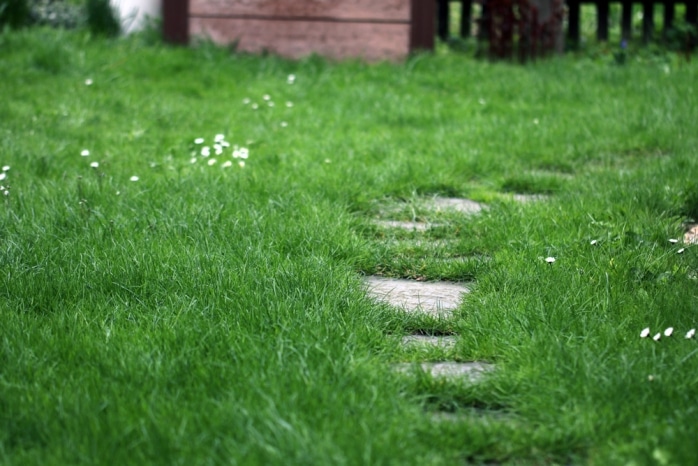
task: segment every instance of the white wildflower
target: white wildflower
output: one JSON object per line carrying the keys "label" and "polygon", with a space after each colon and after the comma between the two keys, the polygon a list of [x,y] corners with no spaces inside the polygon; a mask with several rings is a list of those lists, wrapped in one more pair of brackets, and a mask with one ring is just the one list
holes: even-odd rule
{"label": "white wildflower", "polygon": [[99,167],[99,163],[97,162],[91,162],[90,165],[90,167],[94,168],[98,168]]}
{"label": "white wildflower", "polygon": [[91,78],[87,78],[85,81],[85,85],[90,86],[93,84],[93,80]]}
{"label": "white wildflower", "polygon": [[245,166],[245,162],[243,161],[239,161],[238,164],[241,168],[244,168]]}
{"label": "white wildflower", "polygon": [[696,331],[695,328],[693,329],[691,329],[686,333],[685,338],[688,339],[692,339],[695,334]]}
{"label": "white wildflower", "polygon": [[658,342],[661,337],[661,333],[656,333],[658,334],[654,335],[653,340]]}
{"label": "white wildflower", "polygon": [[678,254],[682,254],[685,250],[685,248],[682,248],[677,251]]}
{"label": "white wildflower", "polygon": [[135,175],[130,177],[130,181],[134,182],[139,181],[139,177]]}
{"label": "white wildflower", "polygon": [[8,165],[6,165],[2,167],[2,171],[5,172],[10,170],[10,166]]}
{"label": "white wildflower", "polygon": [[285,107],[292,108],[294,106],[293,102],[289,101],[287,101],[285,105],[287,106]]}
{"label": "white wildflower", "polygon": [[196,138],[194,142],[198,145],[203,144],[205,140],[203,139],[205,138]]}
{"label": "white wildflower", "polygon": [[550,264],[554,263],[556,261],[555,257],[547,257],[546,259],[545,257],[545,262],[549,263]]}
{"label": "white wildflower", "polygon": [[668,327],[666,330],[665,328],[664,335],[667,337],[671,336],[673,333],[673,327]]}
{"label": "white wildflower", "polygon": [[80,155],[84,157],[88,156],[90,155],[90,151],[86,149],[84,150],[82,150]]}
{"label": "white wildflower", "polygon": [[224,162],[221,166],[224,168],[227,168],[232,166],[232,161],[231,161],[227,160],[229,161]]}
{"label": "white wildflower", "polygon": [[204,157],[209,157],[210,155],[210,147],[206,146],[204,146],[201,150],[201,155]]}
{"label": "white wildflower", "polygon": [[649,336],[650,332],[650,328],[648,327],[644,329],[641,332],[640,336],[641,338],[645,338]]}
{"label": "white wildflower", "polygon": [[674,244],[678,243],[678,239],[672,238],[668,240],[670,243]]}
{"label": "white wildflower", "polygon": [[0,175],[0,180],[4,180],[6,177],[7,176],[5,172],[1,172]]}
{"label": "white wildflower", "polygon": [[222,134],[216,134],[214,138],[214,142],[219,143],[225,139],[225,136]]}

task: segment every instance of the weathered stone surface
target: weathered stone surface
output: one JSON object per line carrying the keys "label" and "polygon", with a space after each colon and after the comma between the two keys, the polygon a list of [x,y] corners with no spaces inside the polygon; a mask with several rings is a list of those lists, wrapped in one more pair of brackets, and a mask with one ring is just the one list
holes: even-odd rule
{"label": "weathered stone surface", "polygon": [[365,277],[368,294],[374,298],[410,312],[424,312],[438,316],[446,315],[459,306],[463,294],[470,291],[466,285],[450,282],[424,282],[402,279],[395,279],[373,276]]}
{"label": "weathered stone surface", "polygon": [[442,349],[452,349],[456,345],[458,338],[455,336],[449,335],[443,336],[421,335],[407,335],[402,340],[402,345],[406,347],[417,348],[427,348],[432,347]]}
{"label": "weathered stone surface", "polygon": [[385,228],[402,229],[412,231],[427,231],[430,227],[438,225],[421,222],[406,221],[388,220],[377,220],[373,223],[381,228]]}
{"label": "weathered stone surface", "polygon": [[[418,365],[419,369],[437,379],[445,379],[451,381],[462,381],[472,383],[479,381],[487,373],[493,370],[494,366],[488,363],[476,361],[470,362],[457,362],[447,361],[445,362],[425,362]],[[402,363],[395,366],[396,371],[404,373],[411,373],[414,369],[416,365],[409,363]]]}
{"label": "weathered stone surface", "polygon": [[450,210],[467,214],[474,214],[479,212],[485,207],[480,203],[468,199],[458,198],[452,198],[434,197],[426,201],[426,205],[429,209],[437,212]]}

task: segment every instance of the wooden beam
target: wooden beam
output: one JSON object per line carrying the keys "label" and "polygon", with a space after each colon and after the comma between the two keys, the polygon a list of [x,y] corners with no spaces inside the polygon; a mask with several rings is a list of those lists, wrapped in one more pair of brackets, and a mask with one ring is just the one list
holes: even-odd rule
{"label": "wooden beam", "polygon": [[609,0],[600,0],[596,3],[597,9],[597,39],[600,41],[608,41],[609,23]]}
{"label": "wooden beam", "polygon": [[165,0],[162,5],[163,27],[163,37],[166,42],[177,44],[187,44],[189,41],[189,30],[188,26],[189,20],[189,5],[188,0]]}
{"label": "wooden beam", "polygon": [[632,0],[624,0],[622,4],[621,17],[621,30],[622,40],[629,41],[632,36]]}
{"label": "wooden beam", "polygon": [[462,6],[461,11],[460,32],[460,36],[464,38],[469,38],[471,34],[472,18],[472,6],[473,0],[461,0],[461,4]]}
{"label": "wooden beam", "polygon": [[647,44],[652,40],[653,33],[654,29],[654,19],[653,15],[654,11],[654,4],[653,0],[643,0],[643,42]]}
{"label": "wooden beam", "polygon": [[580,4],[579,0],[568,0],[568,32],[567,37],[570,44],[573,48],[578,48],[580,41]]}
{"label": "wooden beam", "polygon": [[433,0],[411,0],[411,15],[410,38],[409,48],[410,52],[421,50],[433,50],[435,39],[435,9],[436,5]]}

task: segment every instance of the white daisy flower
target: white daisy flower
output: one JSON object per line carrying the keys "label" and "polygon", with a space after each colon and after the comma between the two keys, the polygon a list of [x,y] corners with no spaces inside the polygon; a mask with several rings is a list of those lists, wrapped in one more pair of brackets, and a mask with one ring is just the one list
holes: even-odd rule
{"label": "white daisy flower", "polygon": [[685,252],[685,248],[682,248],[677,251],[678,254],[683,254],[681,253]]}
{"label": "white daisy flower", "polygon": [[696,330],[695,329],[691,329],[686,333],[685,338],[688,339],[692,339],[695,334]]}
{"label": "white daisy flower", "polygon": [[296,76],[293,74],[289,74],[287,78],[287,83],[289,84],[293,84],[295,82]]}
{"label": "white daisy flower", "polygon": [[134,182],[139,181],[139,177],[135,175],[130,177],[130,181]]}
{"label": "white daisy flower", "polygon": [[6,165],[2,167],[2,171],[5,172],[10,170],[10,166],[8,165]]}
{"label": "white daisy flower", "polygon": [[84,150],[82,150],[80,155],[84,157],[88,156],[90,155],[90,151],[86,149]]}
{"label": "white daisy flower", "polygon": [[91,78],[87,78],[85,81],[85,85],[90,86],[93,84],[93,80]]}
{"label": "white daisy flower", "polygon": [[292,108],[294,104],[292,102],[288,101],[287,101],[285,105],[287,106],[285,107]]}
{"label": "white daisy flower", "polygon": [[226,137],[222,134],[216,134],[214,138],[214,142],[218,143],[224,140],[225,138]]}
{"label": "white daisy flower", "polygon": [[670,243],[674,244],[678,243],[678,239],[672,238],[668,240]]}
{"label": "white daisy flower", "polygon": [[653,340],[658,342],[661,337],[661,333],[658,333],[654,335]]}
{"label": "white daisy flower", "polygon": [[90,167],[94,168],[98,168],[99,167],[99,163],[97,162],[91,162],[90,165]]}
{"label": "white daisy flower", "polygon": [[650,332],[650,328],[648,327],[644,329],[641,332],[640,336],[641,338],[645,338],[649,336]]}
{"label": "white daisy flower", "polygon": [[5,172],[0,172],[0,180],[4,180],[6,177],[7,176]]}
{"label": "white daisy flower", "polygon": [[194,140],[195,144],[199,145],[204,143],[204,138],[197,138]]}
{"label": "white daisy flower", "polygon": [[244,168],[245,166],[245,162],[243,161],[239,161],[238,164],[241,168]]}
{"label": "white daisy flower", "polygon": [[549,263],[550,264],[554,263],[556,261],[555,257],[547,257],[546,259],[545,257],[545,262]]}
{"label": "white daisy flower", "polygon": [[221,166],[224,168],[227,168],[232,166],[232,161],[231,161],[227,160],[229,161],[224,162]]}
{"label": "white daisy flower", "polygon": [[668,327],[666,330],[665,328],[664,335],[667,337],[671,336],[673,333],[673,327]]}

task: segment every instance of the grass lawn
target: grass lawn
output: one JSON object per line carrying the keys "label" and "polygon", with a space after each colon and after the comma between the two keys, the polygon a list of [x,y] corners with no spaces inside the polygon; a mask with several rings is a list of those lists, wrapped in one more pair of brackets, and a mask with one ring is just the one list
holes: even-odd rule
{"label": "grass lawn", "polygon": [[[687,224],[698,219],[698,64],[667,55],[630,57],[625,66],[614,65],[612,56],[566,56],[523,66],[489,63],[453,53],[416,56],[401,64],[330,63],[315,57],[296,62],[236,54],[208,45],[188,49],[167,47],[142,35],[114,41],[89,38],[84,33],[38,29],[0,34],[0,199],[0,465],[152,464],[407,465],[499,464],[694,465],[698,454],[698,340],[683,337],[698,324],[698,248],[680,243]],[[473,288],[450,320],[404,314],[365,297],[361,274],[473,282]],[[393,363],[447,359],[494,362],[496,369],[479,384],[469,385],[395,373]],[[420,200],[435,195],[487,202],[489,208],[472,217],[419,210]],[[449,352],[402,348],[400,338],[413,332],[453,334],[458,342]],[[424,233],[384,230],[371,223],[388,204],[396,220],[422,219],[441,225]],[[511,193],[543,195],[539,202],[512,202]],[[651,336],[673,326],[674,335],[655,342]],[[226,146],[218,156],[213,145],[216,134]]]}

